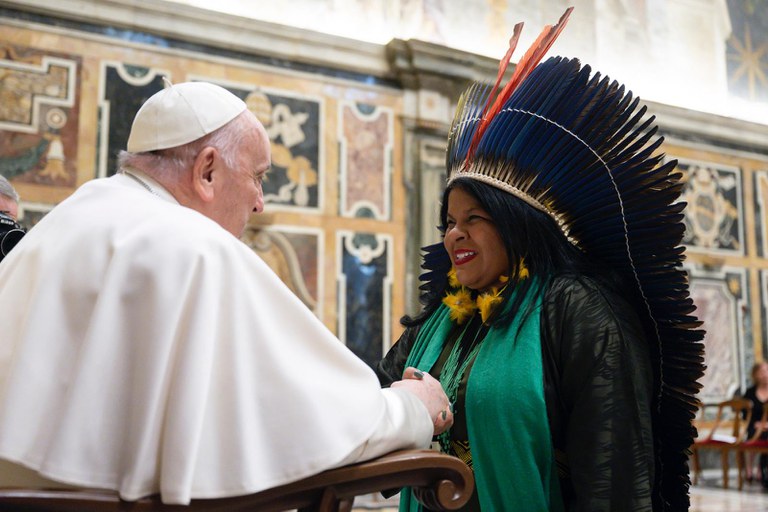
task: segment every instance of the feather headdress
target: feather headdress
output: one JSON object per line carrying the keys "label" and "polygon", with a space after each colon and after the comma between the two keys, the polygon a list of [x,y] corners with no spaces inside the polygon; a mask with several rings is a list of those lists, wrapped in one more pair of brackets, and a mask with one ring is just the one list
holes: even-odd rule
{"label": "feather headdress", "polygon": [[[686,453],[696,432],[691,424],[697,405],[698,379],[704,374],[702,334],[689,293],[686,273],[682,270],[683,202],[677,202],[683,185],[675,161],[663,162],[663,155],[657,153],[664,139],[656,135],[655,117],[646,117],[646,107],[623,86],[575,60],[556,56],[538,64],[567,21],[571,9],[567,10],[556,26],[547,26],[519,63],[509,83],[499,92],[501,80],[521,29],[517,25],[508,52],[500,66],[499,76],[494,87],[477,83],[470,86],[461,97],[449,135],[447,157],[448,183],[462,176],[484,182],[512,194],[553,218],[569,241],[587,254],[596,256],[620,272],[633,284],[641,306],[640,314],[649,339],[656,382],[653,416],[656,456],[654,510],[687,510],[689,482]],[[426,278],[437,276],[437,249],[428,249],[425,258]]]}

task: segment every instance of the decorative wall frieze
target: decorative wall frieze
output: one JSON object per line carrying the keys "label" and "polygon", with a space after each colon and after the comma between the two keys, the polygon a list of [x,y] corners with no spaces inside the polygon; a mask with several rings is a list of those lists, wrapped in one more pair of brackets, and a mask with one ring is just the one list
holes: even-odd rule
{"label": "decorative wall frieze", "polygon": [[648,109],[655,115],[662,134],[666,136],[668,140],[683,144],[697,144],[706,143],[718,147],[724,147],[738,154],[747,154],[751,157],[760,157],[768,159],[768,124],[762,124],[726,117],[705,112],[699,112],[663,104],[648,102]]}
{"label": "decorative wall frieze", "polygon": [[195,43],[240,52],[265,56],[276,61],[280,59],[380,76],[387,76],[388,70],[383,46],[300,29],[213,11],[206,9],[157,0],[4,0],[1,6],[79,22],[102,25],[147,33],[189,43]]}
{"label": "decorative wall frieze", "polygon": [[405,89],[426,89],[443,92],[455,101],[469,82],[488,80],[496,76],[498,69],[498,60],[449,48],[435,44],[417,40],[392,39],[386,46],[386,55],[392,73],[397,77]]}

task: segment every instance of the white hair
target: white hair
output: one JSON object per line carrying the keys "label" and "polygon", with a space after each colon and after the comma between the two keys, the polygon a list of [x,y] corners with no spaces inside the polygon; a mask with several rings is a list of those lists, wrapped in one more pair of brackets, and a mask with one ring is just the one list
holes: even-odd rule
{"label": "white hair", "polygon": [[12,200],[16,203],[20,202],[20,197],[14,188],[8,180],[4,176],[0,175],[0,195],[6,196]]}
{"label": "white hair", "polygon": [[216,148],[227,167],[234,169],[236,165],[237,150],[250,126],[249,111],[244,111],[228,123],[214,131],[192,142],[176,147],[153,151],[138,153],[120,151],[118,158],[118,168],[133,167],[161,180],[166,179],[176,179],[192,166],[193,161],[202,149],[209,146]]}

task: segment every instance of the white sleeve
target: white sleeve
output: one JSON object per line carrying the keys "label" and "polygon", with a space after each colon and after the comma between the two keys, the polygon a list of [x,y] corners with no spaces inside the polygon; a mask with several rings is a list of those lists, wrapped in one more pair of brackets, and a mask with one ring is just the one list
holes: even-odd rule
{"label": "white sleeve", "polygon": [[385,411],[372,435],[335,466],[338,467],[374,458],[399,449],[419,449],[428,448],[432,440],[434,425],[425,406],[415,395],[405,390],[388,388],[382,390],[385,400]]}

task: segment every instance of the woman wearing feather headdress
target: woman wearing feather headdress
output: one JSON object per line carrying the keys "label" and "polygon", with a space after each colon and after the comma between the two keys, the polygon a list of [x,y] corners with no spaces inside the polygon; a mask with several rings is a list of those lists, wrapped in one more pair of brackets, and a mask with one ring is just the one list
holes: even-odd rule
{"label": "woman wearing feather headdress", "polygon": [[[516,29],[494,88],[474,84],[462,95],[448,141],[448,179],[440,214],[443,243],[425,248],[421,289],[424,311],[414,318],[404,318],[405,332],[376,369],[383,386],[402,377],[403,369],[412,366],[439,378],[454,407],[454,426],[438,438],[442,450],[464,459],[475,472],[476,493],[466,510],[507,511],[579,510],[588,511],[683,510],[689,509],[687,451],[696,430],[691,426],[703,364],[702,332],[689,296],[686,275],[682,268],[683,203],[677,201],[682,185],[673,160],[664,164],[653,118],[644,120],[645,110],[623,87],[574,60],[557,57],[538,64],[568,19],[570,8],[556,26],[548,27],[518,64],[508,85],[496,94],[521,27]],[[401,510],[418,510],[422,507],[408,491],[401,495]]]}

